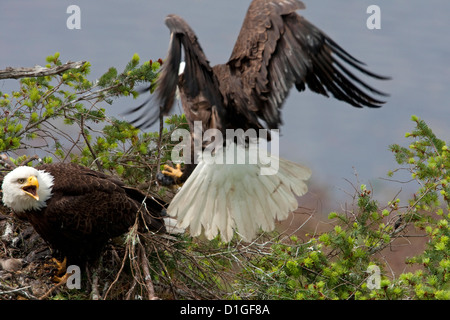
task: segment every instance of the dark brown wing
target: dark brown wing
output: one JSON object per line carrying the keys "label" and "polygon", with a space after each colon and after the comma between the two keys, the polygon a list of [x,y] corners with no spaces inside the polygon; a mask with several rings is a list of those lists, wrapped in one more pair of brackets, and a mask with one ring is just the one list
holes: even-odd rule
{"label": "dark brown wing", "polygon": [[269,128],[276,128],[281,124],[280,109],[289,91],[294,84],[299,91],[303,91],[307,85],[312,91],[327,96],[331,93],[336,98],[344,101],[356,107],[380,107],[384,102],[370,95],[371,93],[384,96],[385,94],[371,87],[355,76],[349,68],[356,70],[370,77],[381,79],[389,79],[377,75],[365,69],[362,63],[354,58],[344,50],[324,33],[294,11],[304,8],[303,2],[296,0],[279,0],[275,1],[259,0],[254,0],[250,6],[231,56],[227,64],[230,69],[230,73],[242,78],[242,93],[249,98],[247,105],[240,103],[235,104],[236,108],[248,108],[255,111],[258,117],[265,121]]}
{"label": "dark brown wing", "polygon": [[[175,99],[177,86],[178,86],[183,100],[183,106],[190,105],[184,110],[189,121],[195,119],[201,121],[208,127],[214,126],[221,127],[220,123],[215,123],[222,117],[224,112],[218,82],[200,45],[194,32],[186,22],[180,17],[176,15],[168,15],[165,22],[170,30],[171,35],[168,53],[157,82],[156,91],[157,106],[160,106],[160,111],[162,115],[167,115],[173,107]],[[142,128],[146,128],[150,126],[159,118],[159,113],[155,116],[146,118],[139,123],[138,119],[132,123]],[[185,67],[183,75],[179,76],[179,70],[183,55],[184,57]],[[129,112],[133,113],[143,108],[145,104]],[[146,105],[150,108],[155,108],[155,102]],[[151,110],[148,110],[147,114],[151,114]]]}

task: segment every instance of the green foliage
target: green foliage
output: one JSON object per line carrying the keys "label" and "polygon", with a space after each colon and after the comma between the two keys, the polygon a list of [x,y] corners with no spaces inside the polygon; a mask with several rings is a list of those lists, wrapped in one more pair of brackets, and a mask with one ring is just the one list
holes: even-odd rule
{"label": "green foliage", "polygon": [[[131,96],[135,99],[138,95],[135,86],[144,82],[154,84],[160,67],[160,63],[147,61],[139,65],[140,57],[135,53],[121,74],[113,66],[97,81],[89,81],[87,77],[90,71],[90,64],[86,63],[81,68],[68,70],[53,76],[20,79],[20,88],[10,94],[0,94],[0,111],[3,115],[0,119],[0,152],[16,155],[16,162],[23,161],[23,157],[17,158],[17,154],[38,152],[45,162],[69,160],[90,167],[95,165],[97,169],[110,171],[122,177],[129,183],[135,185],[151,180],[160,162],[161,156],[165,161],[170,155],[171,146],[170,135],[174,129],[185,125],[186,119],[178,115],[168,120],[168,126],[163,129],[161,139],[158,133],[142,133],[127,122],[107,117],[104,104],[111,104],[113,98]],[[46,57],[48,67],[62,65],[58,54]]]}
{"label": "green foliage", "polygon": [[419,185],[419,189],[409,201],[409,205],[412,217],[417,227],[425,230],[429,239],[426,250],[420,255],[410,259],[409,263],[422,265],[423,269],[414,274],[410,273],[402,275],[401,279],[408,287],[411,297],[417,299],[450,299],[450,229],[449,225],[450,219],[450,171],[450,154],[448,145],[442,140],[438,139],[425,122],[414,115],[412,119],[416,124],[416,129],[405,136],[414,140],[407,149],[394,144],[390,148],[395,153],[398,164],[408,165],[407,169]]}
{"label": "green foliage", "polygon": [[420,188],[418,193],[411,201],[410,205],[414,205],[417,210],[423,209],[428,211],[429,209],[440,205],[442,198],[448,207],[450,203],[450,174],[448,171],[450,167],[450,153],[448,145],[443,141],[437,138],[432,131],[423,120],[422,120],[413,115],[412,119],[416,124],[416,129],[410,133],[406,133],[406,137],[414,140],[407,149],[396,144],[389,147],[394,152],[397,162],[402,165],[409,165],[408,169],[411,173],[411,177],[419,182]]}
{"label": "green foliage", "polygon": [[[363,186],[358,198],[358,207],[350,214],[330,213],[329,218],[338,222],[332,230],[316,236],[311,236],[307,242],[300,242],[297,237],[291,237],[289,242],[279,242],[272,245],[271,250],[273,254],[260,258],[256,258],[251,265],[243,270],[243,280],[239,281],[237,285],[239,291],[244,290],[245,294],[252,282],[262,283],[257,290],[252,286],[251,298],[260,299],[353,299],[370,298],[371,290],[368,290],[366,285],[369,275],[367,271],[371,264],[380,265],[380,262],[374,260],[373,255],[390,243],[393,232],[392,224],[387,225],[379,211],[378,206],[375,201],[370,198],[370,193]],[[383,278],[384,283],[390,295],[395,296],[387,283],[388,279]]]}
{"label": "green foliage", "polygon": [[[408,165],[412,176],[419,184],[419,189],[409,201],[408,206],[400,207],[400,199],[389,202],[386,207],[380,208],[379,203],[372,198],[372,193],[364,184],[356,192],[356,207],[347,213],[330,212],[329,219],[336,221],[333,230],[309,237],[307,241],[300,242],[296,237],[291,237],[290,241],[277,242],[271,245],[267,255],[254,257],[248,265],[244,267],[235,284],[236,295],[258,299],[450,299],[450,238],[449,225],[450,219],[449,186],[450,158],[447,144],[436,137],[423,120],[413,117],[417,129],[405,136],[415,139],[408,149],[395,144],[390,147],[400,165]],[[384,269],[386,263],[377,260],[376,254],[388,246],[406,231],[406,227],[413,223],[416,227],[426,231],[429,240],[426,251],[406,262],[423,267],[414,273],[405,273],[393,279],[388,277]],[[380,268],[379,287],[374,287],[369,285],[373,275],[369,270],[374,264]]]}

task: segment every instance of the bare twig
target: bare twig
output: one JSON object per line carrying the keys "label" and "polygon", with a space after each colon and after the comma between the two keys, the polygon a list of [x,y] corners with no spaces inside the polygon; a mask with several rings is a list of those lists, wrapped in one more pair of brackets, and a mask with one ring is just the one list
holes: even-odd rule
{"label": "bare twig", "polygon": [[9,158],[6,154],[0,154],[0,165],[2,165],[5,169],[10,170],[12,170],[20,166],[24,166],[28,164],[28,163],[39,159],[39,158],[37,155],[27,158],[17,165],[12,161]]}
{"label": "bare twig", "polygon": [[82,67],[86,63],[85,61],[71,62],[70,61],[62,65],[49,68],[40,66],[30,67],[32,68],[20,67],[17,68],[9,67],[3,70],[0,70],[0,79],[17,79],[27,77],[35,77],[48,76],[58,74],[70,69],[76,69]]}
{"label": "bare twig", "polygon": [[4,154],[0,154],[0,164],[1,164],[7,169],[11,169],[11,170],[17,167],[9,158],[9,157]]}
{"label": "bare twig", "polygon": [[159,299],[155,294],[153,283],[151,279],[151,276],[148,264],[149,262],[145,253],[145,251],[144,247],[140,246],[139,249],[140,259],[141,261],[144,274],[144,279],[148,294],[148,299],[151,300],[159,300]]}
{"label": "bare twig", "polygon": [[45,294],[38,298],[40,300],[44,300],[48,298],[57,288],[62,287],[65,283],[66,285],[68,277],[63,277],[63,280],[58,283],[49,289]]}
{"label": "bare twig", "polygon": [[101,299],[101,297],[99,293],[98,286],[99,279],[98,275],[96,271],[94,271],[92,278],[93,278],[92,285],[92,290],[91,294],[92,300],[97,300]]}
{"label": "bare twig", "polygon": [[97,156],[95,152],[91,146],[89,142],[89,140],[85,133],[84,126],[84,117],[85,116],[81,115],[80,126],[81,134],[87,146],[93,157],[95,163],[97,167],[100,172],[104,172],[103,168],[100,162],[99,161]]}
{"label": "bare twig", "polygon": [[[157,163],[156,167],[158,173],[159,172],[161,163],[162,149],[162,142],[163,130],[164,126],[163,115],[161,111],[162,107],[160,107],[160,113],[159,118],[160,123],[159,130],[159,134],[157,148],[158,150]],[[160,186],[158,183],[158,190]]]}
{"label": "bare twig", "polygon": [[26,291],[31,287],[29,286],[18,288],[13,288],[1,283],[0,284],[0,289],[6,291],[0,291],[0,295],[4,295],[2,294],[9,295],[18,295],[30,300],[37,300],[37,298],[33,295]]}
{"label": "bare twig", "polygon": [[118,281],[121,274],[125,266],[125,265],[129,251],[129,247],[127,245],[125,248],[125,252],[123,256],[121,265],[119,270],[116,275],[115,279],[113,281],[109,286],[104,295],[104,299],[105,301],[109,293],[113,287]]}
{"label": "bare twig", "polygon": [[24,166],[28,164],[28,163],[33,161],[35,160],[39,160],[39,157],[36,155],[33,156],[29,158],[26,158],[25,160],[18,164],[18,166]]}

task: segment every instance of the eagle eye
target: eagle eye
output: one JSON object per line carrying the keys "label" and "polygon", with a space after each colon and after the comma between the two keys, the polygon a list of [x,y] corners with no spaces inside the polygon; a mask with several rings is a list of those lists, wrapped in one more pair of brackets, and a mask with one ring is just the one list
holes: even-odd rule
{"label": "eagle eye", "polygon": [[16,181],[20,184],[23,184],[25,181],[25,179],[23,178],[21,178]]}

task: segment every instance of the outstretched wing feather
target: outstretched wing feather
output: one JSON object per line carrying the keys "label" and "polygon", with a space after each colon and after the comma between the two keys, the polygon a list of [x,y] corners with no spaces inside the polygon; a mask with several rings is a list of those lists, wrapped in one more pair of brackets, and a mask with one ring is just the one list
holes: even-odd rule
{"label": "outstretched wing feather", "polygon": [[304,8],[303,2],[296,0],[268,1],[260,0],[254,0],[250,6],[231,56],[227,64],[233,74],[237,74],[242,80],[242,92],[250,97],[248,104],[234,103],[237,113],[246,115],[246,111],[241,109],[254,110],[258,117],[248,117],[250,121],[254,121],[256,126],[260,126],[259,120],[263,120],[269,128],[278,128],[282,122],[280,110],[293,85],[300,91],[308,87],[314,92],[327,96],[331,95],[356,107],[379,107],[385,102],[372,95],[386,96],[383,92],[375,89],[356,76],[350,68],[369,77],[383,80],[389,78],[378,75],[366,69],[363,63],[349,54],[323,32],[295,12]]}

